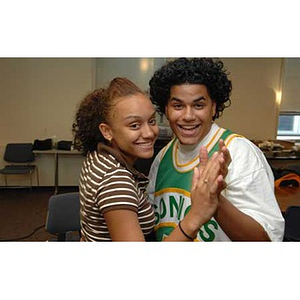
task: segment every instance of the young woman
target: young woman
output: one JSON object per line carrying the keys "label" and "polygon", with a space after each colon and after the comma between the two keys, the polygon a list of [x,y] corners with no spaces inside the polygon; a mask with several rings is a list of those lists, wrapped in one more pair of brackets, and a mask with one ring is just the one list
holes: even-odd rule
{"label": "young woman", "polygon": [[[134,84],[126,78],[114,78],[106,89],[98,89],[91,93],[81,102],[73,125],[74,141],[75,148],[83,152],[86,157],[83,163],[79,182],[81,209],[81,233],[83,241],[144,241],[154,228],[155,218],[154,210],[148,200],[146,189],[148,182],[147,177],[135,170],[133,165],[137,158],[151,158],[154,153],[154,144],[158,135],[158,128],[155,117],[155,109],[149,98]],[[229,155],[225,147],[204,165],[195,169],[191,191],[192,204],[191,208],[181,222],[166,239],[170,241],[192,241],[203,224],[209,220],[216,210],[218,199],[218,195],[224,187],[224,178],[226,174]],[[200,152],[203,157],[207,157],[207,151],[203,147]]]}

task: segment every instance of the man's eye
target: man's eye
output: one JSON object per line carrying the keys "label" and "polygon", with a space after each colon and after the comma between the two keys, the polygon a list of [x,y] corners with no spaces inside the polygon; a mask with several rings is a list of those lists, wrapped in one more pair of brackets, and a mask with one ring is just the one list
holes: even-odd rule
{"label": "man's eye", "polygon": [[174,107],[176,109],[181,109],[182,107],[182,105],[180,104],[174,104],[173,108]]}
{"label": "man's eye", "polygon": [[204,108],[204,104],[200,103],[198,104],[196,104],[195,107],[197,109],[203,109]]}

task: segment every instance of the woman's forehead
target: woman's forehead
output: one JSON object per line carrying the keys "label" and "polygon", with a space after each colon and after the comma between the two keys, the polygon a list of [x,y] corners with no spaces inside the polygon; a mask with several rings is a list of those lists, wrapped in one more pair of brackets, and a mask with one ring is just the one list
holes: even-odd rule
{"label": "woman's forehead", "polygon": [[152,115],[154,111],[155,113],[155,108],[150,99],[144,95],[142,94],[134,94],[136,95],[131,95],[123,97],[121,97],[115,100],[115,105],[113,105],[112,112],[114,115],[114,117],[120,117],[125,118],[130,115],[133,116],[139,116]]}

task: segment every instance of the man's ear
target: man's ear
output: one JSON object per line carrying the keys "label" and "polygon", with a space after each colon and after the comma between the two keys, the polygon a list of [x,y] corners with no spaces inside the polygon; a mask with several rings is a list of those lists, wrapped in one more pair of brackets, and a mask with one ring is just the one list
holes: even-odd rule
{"label": "man's ear", "polygon": [[99,128],[100,131],[105,139],[110,142],[113,138],[110,126],[108,124],[104,123],[100,123]]}
{"label": "man's ear", "polygon": [[213,120],[215,116],[217,111],[217,105],[215,101],[213,101],[212,104],[212,112]]}

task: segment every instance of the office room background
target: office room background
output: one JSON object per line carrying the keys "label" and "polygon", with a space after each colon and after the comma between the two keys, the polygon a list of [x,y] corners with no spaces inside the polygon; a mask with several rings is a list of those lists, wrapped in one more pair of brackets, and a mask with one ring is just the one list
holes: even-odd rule
{"label": "office room background", "polygon": [[[1,111],[0,126],[1,130],[0,139],[0,167],[4,165],[3,157],[6,143],[32,142],[36,139],[72,140],[72,125],[78,104],[88,93],[106,83],[114,77],[119,76],[126,76],[144,89],[148,89],[148,82],[154,71],[164,63],[165,58],[0,58],[0,101]],[[276,139],[282,91],[285,81],[284,67],[286,59],[280,58],[221,58],[228,69],[233,84],[232,101],[231,107],[225,110],[224,115],[216,122],[221,126],[231,129],[251,139],[261,140]],[[83,156],[61,157],[59,168],[59,184],[63,186],[77,186],[81,164]],[[53,175],[54,171],[53,156],[37,156],[36,163],[39,169],[40,186],[53,186]],[[167,121],[158,117],[159,125],[166,126]],[[5,185],[4,178],[0,177],[0,187]],[[19,177],[16,182],[11,184],[21,184]],[[38,184],[34,180],[33,185]]]}

